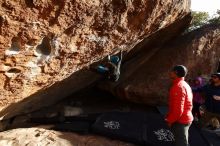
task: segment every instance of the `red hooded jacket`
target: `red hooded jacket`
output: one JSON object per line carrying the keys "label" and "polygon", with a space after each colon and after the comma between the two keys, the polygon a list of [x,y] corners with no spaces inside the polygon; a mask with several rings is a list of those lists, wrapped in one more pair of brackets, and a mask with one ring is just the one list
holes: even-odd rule
{"label": "red hooded jacket", "polygon": [[169,93],[169,111],[166,117],[166,121],[171,124],[175,123],[176,122],[183,124],[188,124],[192,122],[193,121],[192,108],[192,104],[193,96],[192,91],[190,87],[184,80],[184,78],[179,78],[175,79]]}

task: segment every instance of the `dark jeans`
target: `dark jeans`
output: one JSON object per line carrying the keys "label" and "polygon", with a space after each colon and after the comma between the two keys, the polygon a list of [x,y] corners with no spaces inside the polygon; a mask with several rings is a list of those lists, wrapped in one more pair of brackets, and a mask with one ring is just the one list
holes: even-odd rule
{"label": "dark jeans", "polygon": [[189,146],[188,139],[188,134],[189,128],[191,124],[190,122],[190,124],[186,124],[174,123],[171,127],[171,129],[174,135],[175,141],[175,146]]}
{"label": "dark jeans", "polygon": [[197,118],[200,119],[201,117],[199,107],[200,109],[201,104],[199,103],[194,102],[193,104],[193,108],[192,111],[194,118],[197,114]]}

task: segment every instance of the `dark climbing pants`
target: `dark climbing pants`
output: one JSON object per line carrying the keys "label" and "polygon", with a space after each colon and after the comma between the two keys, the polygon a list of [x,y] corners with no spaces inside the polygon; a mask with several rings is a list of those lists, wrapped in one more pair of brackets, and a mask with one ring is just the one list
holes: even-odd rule
{"label": "dark climbing pants", "polygon": [[191,124],[186,124],[174,123],[171,127],[171,129],[174,135],[175,141],[175,146],[189,146],[188,139],[188,134],[189,128]]}

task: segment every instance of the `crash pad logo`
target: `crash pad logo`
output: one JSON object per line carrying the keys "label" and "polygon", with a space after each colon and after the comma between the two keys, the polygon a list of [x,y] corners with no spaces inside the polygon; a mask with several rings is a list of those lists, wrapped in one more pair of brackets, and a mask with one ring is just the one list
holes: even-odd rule
{"label": "crash pad logo", "polygon": [[169,130],[165,129],[159,129],[161,130],[154,131],[154,133],[157,137],[158,140],[163,141],[169,142],[170,141],[174,141],[174,137],[173,133]]}
{"label": "crash pad logo", "polygon": [[108,122],[104,122],[104,127],[110,129],[115,130],[116,129],[120,129],[120,123],[116,121],[106,121]]}

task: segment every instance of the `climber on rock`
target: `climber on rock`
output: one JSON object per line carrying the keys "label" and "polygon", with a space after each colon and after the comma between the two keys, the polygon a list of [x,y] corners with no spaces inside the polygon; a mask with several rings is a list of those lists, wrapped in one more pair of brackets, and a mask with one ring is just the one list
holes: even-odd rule
{"label": "climber on rock", "polygon": [[104,63],[100,65],[98,65],[96,69],[97,71],[98,72],[105,75],[105,76],[108,80],[116,82],[116,80],[117,82],[120,76],[120,70],[122,58],[122,52],[121,50],[119,56],[114,56],[116,55],[112,56],[108,55],[108,59],[107,62]]}

